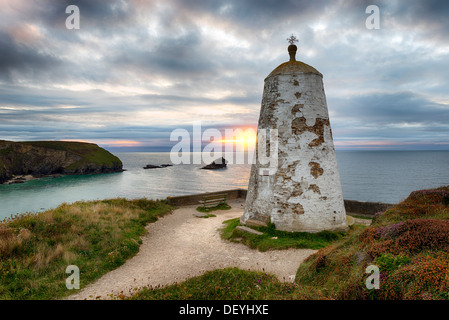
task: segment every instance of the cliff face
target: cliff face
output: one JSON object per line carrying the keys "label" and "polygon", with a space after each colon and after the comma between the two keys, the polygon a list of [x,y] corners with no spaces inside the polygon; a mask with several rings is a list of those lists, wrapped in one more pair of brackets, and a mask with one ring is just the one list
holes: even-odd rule
{"label": "cliff face", "polygon": [[94,174],[116,172],[122,171],[123,166],[120,159],[95,144],[78,142],[48,141],[24,142],[13,142],[0,140],[0,184],[10,179],[15,175],[31,175],[38,177],[54,174],[66,174],[70,175],[81,174]]}

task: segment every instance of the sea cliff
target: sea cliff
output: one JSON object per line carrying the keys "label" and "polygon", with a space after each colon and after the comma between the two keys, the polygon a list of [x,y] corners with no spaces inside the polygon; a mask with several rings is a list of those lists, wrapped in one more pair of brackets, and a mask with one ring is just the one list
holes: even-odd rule
{"label": "sea cliff", "polygon": [[121,160],[96,144],[80,142],[52,141],[42,141],[16,142],[0,140],[0,183],[3,183],[18,175],[31,175],[34,177],[40,177],[57,174],[75,175],[86,174],[95,174],[117,172],[123,171],[123,165]]}

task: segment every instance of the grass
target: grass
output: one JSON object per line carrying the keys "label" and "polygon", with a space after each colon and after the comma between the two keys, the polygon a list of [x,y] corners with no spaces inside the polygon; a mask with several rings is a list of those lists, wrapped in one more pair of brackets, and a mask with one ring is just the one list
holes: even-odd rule
{"label": "grass", "polygon": [[199,206],[196,210],[203,213],[208,213],[213,211],[222,210],[228,210],[232,207],[225,203],[221,203],[216,206],[212,207]]}
{"label": "grass", "polygon": [[348,216],[350,216],[354,218],[369,220],[372,220],[373,217],[371,216],[362,215],[352,214],[348,214]]}
{"label": "grass", "polygon": [[[301,287],[294,283],[285,283],[281,282],[275,277],[263,272],[247,271],[236,268],[226,268],[208,272],[203,275],[192,278],[182,283],[178,283],[162,288],[158,287],[154,288],[151,287],[139,290],[129,300],[286,300],[324,299],[320,292],[310,287]],[[118,295],[118,299],[122,298],[129,299]]]}
{"label": "grass", "polygon": [[100,166],[105,165],[111,167],[115,164],[121,163],[120,159],[110,153],[106,150],[97,146],[96,144],[80,142],[62,141],[31,141],[29,142],[21,142],[23,143],[31,145],[38,147],[43,147],[52,149],[57,150],[67,151],[82,157],[82,159],[70,165],[67,169],[70,170],[74,170],[79,167],[87,165],[89,163],[95,164]]}
{"label": "grass", "polygon": [[253,229],[263,232],[263,235],[257,235],[239,231],[236,227],[240,225],[240,219],[238,218],[228,220],[223,222],[227,225],[222,229],[222,237],[227,240],[243,243],[251,248],[257,249],[261,251],[265,251],[275,249],[279,250],[281,249],[298,248],[319,249],[323,248],[344,237],[345,233],[341,232],[322,231],[317,233],[297,232],[288,232],[276,230],[274,224],[270,224],[266,227],[254,227]]}
{"label": "grass", "polygon": [[216,217],[216,215],[212,214],[207,214],[205,215],[199,218],[205,218]]}
{"label": "grass", "polygon": [[143,199],[129,200],[119,198],[101,201],[79,202],[72,204],[63,204],[55,209],[35,214],[23,214],[0,222],[0,299],[22,300],[27,299],[49,299],[60,298],[75,292],[66,289],[65,281],[68,276],[64,271],[69,264],[79,266],[81,288],[101,277],[104,274],[116,268],[138,252],[141,241],[140,237],[145,233],[145,225],[170,212],[173,208],[164,201],[155,201]]}
{"label": "grass", "polygon": [[[302,286],[311,286],[318,289],[322,294],[330,299],[353,299],[357,298],[357,289],[363,282],[365,274],[360,272],[362,268],[357,266],[357,259],[359,251],[357,247],[359,235],[368,227],[357,225],[351,227],[349,235],[345,239],[320,250],[316,253],[305,260],[298,269],[296,277],[296,282]],[[361,259],[365,257],[360,253]]]}

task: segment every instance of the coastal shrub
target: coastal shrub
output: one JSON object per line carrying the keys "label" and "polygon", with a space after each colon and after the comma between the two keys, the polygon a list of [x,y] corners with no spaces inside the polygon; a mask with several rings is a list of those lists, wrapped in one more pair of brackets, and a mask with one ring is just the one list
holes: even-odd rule
{"label": "coastal shrub", "polygon": [[442,299],[447,300],[449,297],[449,256],[447,252],[439,251],[419,254],[412,259],[408,257],[400,256],[398,257],[385,255],[389,258],[380,260],[376,259],[380,264],[379,266],[381,271],[380,278],[380,286],[379,290],[368,290],[364,287],[363,294],[365,298],[385,300],[438,300]]}
{"label": "coastal shrub", "polygon": [[379,211],[381,212],[376,212],[373,217],[372,220],[372,224],[374,224],[381,218],[384,213],[384,211]]}
{"label": "coastal shrub", "polygon": [[442,204],[445,206],[449,206],[449,195],[445,195],[442,199]]}
{"label": "coastal shrub", "polygon": [[422,255],[415,258],[411,264],[400,269],[390,277],[390,281],[400,287],[403,299],[448,299],[449,283],[449,256],[447,252],[439,252],[426,255]]}
{"label": "coastal shrub", "polygon": [[382,221],[386,222],[391,221],[399,221],[407,219],[423,218],[427,218],[431,216],[437,218],[449,219],[449,208],[447,204],[449,197],[449,186],[446,186],[434,189],[413,191],[406,199],[387,211],[382,216]]}
{"label": "coastal shrub", "polygon": [[411,262],[411,258],[409,256],[403,255],[400,254],[396,256],[392,254],[388,253],[380,255],[376,258],[374,264],[377,265],[382,272],[387,272],[389,273],[399,268],[400,266],[409,264]]}
{"label": "coastal shrub", "polygon": [[315,269],[318,273],[319,272],[324,268],[326,267],[326,257],[327,257],[325,253],[320,250],[320,251],[317,255],[315,263]]}
{"label": "coastal shrub", "polygon": [[449,247],[449,220],[433,219],[413,219],[390,225],[378,227],[369,227],[360,237],[361,243],[365,245],[368,253],[374,258],[385,253],[397,254],[402,253],[414,253],[425,249],[444,248]]}
{"label": "coastal shrub", "polygon": [[[371,226],[359,229],[343,240],[319,251],[307,259],[299,268],[297,274],[298,284],[321,288],[321,293],[330,298],[337,299],[426,300],[449,299],[449,211],[445,203],[449,190],[449,186],[428,190],[420,190],[411,193],[409,197],[397,205],[381,213],[376,213]],[[368,265],[377,265],[380,271],[380,290],[368,290],[365,283],[368,276],[365,271]],[[353,260],[348,259],[352,253]]]}
{"label": "coastal shrub", "polygon": [[320,290],[321,294],[330,299],[357,299],[357,289],[364,275],[360,270],[362,269],[361,265],[366,262],[368,256],[359,250],[358,245],[358,238],[360,234],[366,227],[362,225],[353,225],[350,229],[346,236],[317,251],[316,253],[308,257],[300,266],[296,275],[296,283],[300,286],[309,286]]}
{"label": "coastal shrub", "polygon": [[429,204],[438,204],[443,203],[444,199],[446,199],[449,195],[449,188],[447,187],[441,187],[439,188],[433,189],[419,190],[411,192],[408,198],[408,201],[416,201]]}

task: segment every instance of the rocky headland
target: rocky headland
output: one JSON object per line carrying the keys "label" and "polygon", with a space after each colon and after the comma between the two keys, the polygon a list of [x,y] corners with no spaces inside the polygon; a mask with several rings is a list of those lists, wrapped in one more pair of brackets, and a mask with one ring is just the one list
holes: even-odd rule
{"label": "rocky headland", "polygon": [[0,184],[10,181],[20,182],[20,180],[27,180],[31,177],[36,178],[53,175],[71,175],[94,174],[118,172],[123,171],[123,165],[121,160],[106,150],[93,143],[58,141],[40,141],[16,142],[0,140]]}

